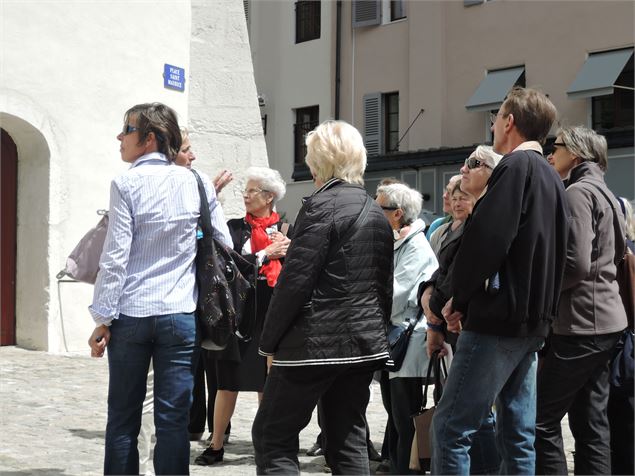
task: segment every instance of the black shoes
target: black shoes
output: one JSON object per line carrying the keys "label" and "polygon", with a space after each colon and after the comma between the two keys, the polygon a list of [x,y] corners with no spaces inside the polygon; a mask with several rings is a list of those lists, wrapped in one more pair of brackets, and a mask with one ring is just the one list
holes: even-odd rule
{"label": "black shoes", "polygon": [[308,451],[307,449],[306,455],[311,457],[324,455],[324,452],[320,445],[316,442]]}
{"label": "black shoes", "polygon": [[370,461],[381,462],[382,460],[381,456],[377,451],[372,443],[373,442],[368,441],[368,453],[369,459]]}
{"label": "black shoes", "polygon": [[[229,440],[230,435],[229,433],[225,433],[223,439],[223,444],[227,444]],[[206,441],[208,445],[211,444],[212,438],[213,438],[213,434],[210,434]]]}
{"label": "black shoes", "polygon": [[203,434],[203,432],[198,432],[196,433],[189,433],[189,441],[198,441],[202,438]]}
{"label": "black shoes", "polygon": [[213,465],[214,464],[223,461],[224,452],[224,448],[220,448],[219,450],[216,450],[211,447],[207,447],[202,454],[195,458],[195,464],[203,466]]}
{"label": "black shoes", "polygon": [[[381,462],[382,460],[381,455],[377,451],[372,443],[369,440],[368,447],[368,456],[370,461]],[[324,450],[317,441],[306,453],[307,456],[324,456]]]}

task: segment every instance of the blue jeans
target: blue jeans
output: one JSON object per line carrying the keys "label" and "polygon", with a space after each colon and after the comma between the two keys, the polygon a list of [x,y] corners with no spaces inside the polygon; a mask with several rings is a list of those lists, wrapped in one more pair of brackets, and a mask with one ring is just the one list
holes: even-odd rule
{"label": "blue jeans", "polygon": [[533,475],[535,465],[534,438],[536,410],[536,352],[542,346],[544,339],[540,337],[504,337],[481,334],[464,330],[458,339],[456,352],[442,396],[432,421],[432,474],[445,474],[466,475],[470,473],[470,461],[469,452],[476,432],[488,418],[492,407],[496,404],[496,444],[502,459],[500,474]]}
{"label": "blue jeans", "polygon": [[138,474],[139,457],[137,447],[137,440],[141,423],[142,406],[146,392],[146,381],[151,358],[154,366],[154,416],[157,440],[154,455],[155,474],[189,474],[189,459],[188,414],[192,399],[193,377],[192,361],[198,349],[196,345],[196,323],[194,313],[136,318],[122,315],[112,323],[110,341],[107,348],[109,368],[108,416],[106,434],[104,474]]}

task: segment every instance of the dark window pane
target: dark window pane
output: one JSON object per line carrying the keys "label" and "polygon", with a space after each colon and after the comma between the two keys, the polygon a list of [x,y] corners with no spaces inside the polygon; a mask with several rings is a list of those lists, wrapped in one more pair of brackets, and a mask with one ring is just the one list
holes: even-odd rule
{"label": "dark window pane", "polygon": [[386,153],[394,152],[398,150],[399,130],[399,93],[384,94],[384,101],[385,115],[384,119],[385,135]]}
{"label": "dark window pane", "polygon": [[301,0],[296,2],[295,6],[296,10],[296,43],[299,43],[320,38],[321,12],[321,2],[318,0]]}
{"label": "dark window pane", "polygon": [[294,125],[294,164],[303,164],[306,154],[306,146],[305,142],[306,134],[317,127],[319,120],[319,106],[313,106],[309,107],[296,109],[296,122]]}
{"label": "dark window pane", "polygon": [[406,17],[405,6],[404,0],[391,0],[390,6],[391,8],[391,22]]}
{"label": "dark window pane", "polygon": [[633,55],[630,59],[617,79],[615,84],[614,93],[610,95],[592,97],[592,127],[596,130],[606,130],[616,128],[632,128],[634,125],[634,93],[632,89],[634,85],[633,66]]}

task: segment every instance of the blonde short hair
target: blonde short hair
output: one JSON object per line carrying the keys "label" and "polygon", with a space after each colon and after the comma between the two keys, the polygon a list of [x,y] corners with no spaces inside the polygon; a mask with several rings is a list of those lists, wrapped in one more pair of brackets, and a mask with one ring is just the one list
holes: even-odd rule
{"label": "blonde short hair", "polygon": [[353,183],[363,185],[363,176],[367,163],[366,152],[361,135],[357,129],[346,122],[329,120],[322,123],[307,135],[306,142],[307,149],[306,162],[315,178],[325,182],[333,178],[337,178],[349,183]]}

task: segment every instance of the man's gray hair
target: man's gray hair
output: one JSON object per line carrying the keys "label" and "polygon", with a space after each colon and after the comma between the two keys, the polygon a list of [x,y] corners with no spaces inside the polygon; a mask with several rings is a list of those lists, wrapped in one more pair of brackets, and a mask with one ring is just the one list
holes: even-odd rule
{"label": "man's gray hair", "polygon": [[248,169],[246,173],[246,181],[252,180],[259,184],[260,188],[265,191],[271,192],[273,195],[273,199],[272,204],[274,204],[283,198],[286,192],[286,184],[278,171],[267,167],[263,167],[253,166]]}
{"label": "man's gray hair", "polygon": [[558,131],[557,135],[561,137],[562,142],[567,150],[582,161],[589,161],[597,163],[603,171],[607,171],[608,161],[608,152],[606,138],[588,127],[579,125],[577,126],[569,126],[563,127]]}
{"label": "man's gray hair", "polygon": [[422,205],[422,195],[417,191],[404,184],[396,183],[394,184],[380,186],[377,190],[377,195],[384,195],[387,201],[386,206],[400,208],[403,212],[402,225],[409,225],[417,219],[421,211]]}

